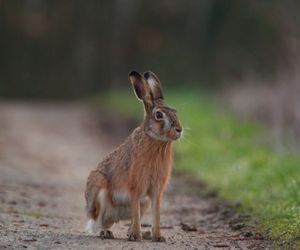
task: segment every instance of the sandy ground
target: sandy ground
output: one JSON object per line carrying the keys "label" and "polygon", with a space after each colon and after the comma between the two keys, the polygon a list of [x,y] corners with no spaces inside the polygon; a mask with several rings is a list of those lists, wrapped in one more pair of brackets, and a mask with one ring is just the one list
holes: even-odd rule
{"label": "sandy ground", "polygon": [[[213,193],[207,194],[201,192],[203,185],[188,177],[177,175],[173,177],[163,202],[161,219],[162,233],[167,238],[167,243],[153,243],[149,240],[141,242],[128,242],[126,236],[128,222],[123,222],[113,226],[112,230],[117,238],[113,240],[103,240],[95,235],[90,235],[84,232],[84,227],[86,220],[84,209],[85,204],[83,195],[86,178],[90,170],[95,167],[102,157],[113,148],[108,139],[112,136],[99,129],[99,115],[78,106],[62,104],[57,105],[13,103],[1,103],[0,109],[0,249],[143,249],[265,249],[270,244],[261,234],[255,232],[253,228],[245,225],[244,220],[250,220],[248,216],[235,213],[233,210],[234,206],[218,199]],[[142,230],[147,232],[150,228],[151,217],[148,212],[142,221]]]}

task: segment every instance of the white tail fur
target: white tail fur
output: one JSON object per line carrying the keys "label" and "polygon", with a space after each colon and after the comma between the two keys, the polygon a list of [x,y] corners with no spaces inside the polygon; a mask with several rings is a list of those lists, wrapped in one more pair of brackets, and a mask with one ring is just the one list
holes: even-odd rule
{"label": "white tail fur", "polygon": [[98,195],[98,200],[99,204],[101,204],[102,211],[100,211],[100,215],[99,213],[97,220],[91,219],[90,218],[86,225],[85,230],[86,232],[91,233],[95,233],[100,225],[101,225],[102,216],[101,212],[103,212],[106,204],[105,199],[106,201],[106,190],[102,189],[101,189]]}
{"label": "white tail fur", "polygon": [[90,233],[94,233],[95,231],[95,220],[91,219],[90,218],[86,225],[85,230],[86,232]]}

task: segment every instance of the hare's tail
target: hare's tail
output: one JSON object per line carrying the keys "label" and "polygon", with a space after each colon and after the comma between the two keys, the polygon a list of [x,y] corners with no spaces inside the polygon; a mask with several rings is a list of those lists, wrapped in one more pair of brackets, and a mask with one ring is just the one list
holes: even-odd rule
{"label": "hare's tail", "polygon": [[[98,202],[97,198],[95,199],[91,200],[90,201],[87,197],[87,205],[86,207],[87,215],[89,218],[89,219],[85,227],[85,231],[89,233],[91,233],[95,232],[96,228],[96,222],[99,215],[99,205],[101,204],[97,204]],[[97,197],[97,194],[96,196]]]}
{"label": "hare's tail", "polygon": [[107,181],[105,177],[97,172],[93,171],[89,177],[88,180],[85,193],[86,203],[86,210],[89,220],[86,225],[86,231],[92,233],[90,232],[95,232],[101,222],[105,207],[106,199]]}
{"label": "hare's tail", "polygon": [[96,228],[95,224],[96,226],[96,221],[93,219],[89,219],[87,223],[86,222],[85,231],[88,233],[94,233],[96,230]]}
{"label": "hare's tail", "polygon": [[[87,204],[86,209],[87,215],[89,219],[85,227],[85,231],[89,233],[93,233],[96,231],[97,227],[97,222],[99,214],[100,206],[98,198],[98,192],[97,192],[94,190],[90,190],[89,194],[87,195],[86,196],[86,202]],[[92,194],[92,191],[94,191],[94,194]]]}
{"label": "hare's tail", "polygon": [[89,218],[89,219],[86,225],[85,229],[88,233],[92,233],[96,232],[100,225],[101,227],[102,225],[102,216],[104,212],[105,208],[106,193],[106,189],[101,189],[95,194],[94,199],[90,200],[87,197],[87,214]]}

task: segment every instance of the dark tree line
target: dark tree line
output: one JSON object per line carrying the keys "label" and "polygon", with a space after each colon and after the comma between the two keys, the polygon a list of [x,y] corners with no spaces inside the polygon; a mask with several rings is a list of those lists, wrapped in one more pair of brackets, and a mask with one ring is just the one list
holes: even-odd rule
{"label": "dark tree line", "polygon": [[221,0],[186,1],[172,0],[151,1],[131,0],[91,0],[87,1],[75,0],[6,0],[0,0],[0,97],[5,98],[70,98],[87,95],[113,87],[125,86],[127,73],[132,67],[140,70],[149,69],[158,72],[162,79],[168,79],[168,84],[201,84],[209,86],[221,84],[224,79],[237,78],[249,71],[266,76],[272,75],[275,70],[289,64],[295,51],[299,20],[297,13],[300,4],[296,1],[255,1]]}

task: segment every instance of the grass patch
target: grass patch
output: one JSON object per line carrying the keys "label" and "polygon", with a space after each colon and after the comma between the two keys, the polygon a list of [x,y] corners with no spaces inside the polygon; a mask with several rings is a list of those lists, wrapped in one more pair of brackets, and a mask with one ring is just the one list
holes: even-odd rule
{"label": "grass patch", "polygon": [[[184,138],[175,146],[176,154],[176,169],[187,171],[202,179],[212,188],[218,190],[221,196],[233,201],[241,201],[245,208],[251,208],[253,214],[260,219],[262,229],[266,232],[275,240],[299,242],[300,228],[300,157],[292,154],[274,152],[264,141],[267,131],[253,123],[240,122],[236,119],[218,103],[216,99],[208,94],[203,94],[199,91],[189,91],[182,90],[167,93],[167,104],[176,107],[186,132]],[[132,92],[125,92],[112,92],[93,99],[94,103],[104,105],[133,117],[142,119],[142,107],[136,100]]]}

